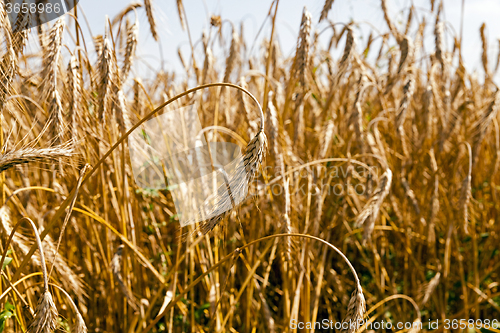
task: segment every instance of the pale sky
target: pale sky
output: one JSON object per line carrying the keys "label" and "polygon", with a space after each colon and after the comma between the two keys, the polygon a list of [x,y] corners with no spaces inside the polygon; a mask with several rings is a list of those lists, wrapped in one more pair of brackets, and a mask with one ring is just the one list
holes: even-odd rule
{"label": "pale sky", "polygon": [[[272,0],[183,0],[192,37],[195,42],[199,40],[204,29],[209,29],[209,19],[212,14],[220,15],[224,19],[230,20],[238,26],[242,20],[245,24],[245,37],[250,45],[265,20]],[[481,52],[481,41],[479,37],[479,28],[484,21],[487,25],[490,63],[495,65],[499,48],[498,40],[500,36],[500,0],[465,0],[464,33],[463,53],[468,71],[478,69],[482,77]],[[177,52],[179,45],[185,58],[189,60],[190,50],[187,33],[181,29],[175,0],[153,0],[165,63],[165,69],[182,70]],[[325,0],[280,0],[277,19],[277,33],[284,55],[291,55],[294,50],[300,24],[303,7],[307,6],[313,17],[313,30],[322,30],[327,26],[324,22],[317,24]],[[357,22],[368,22],[378,29],[384,31],[388,30],[384,19],[379,0],[335,0],[328,18],[334,22],[348,22],[352,19]],[[126,0],[81,0],[80,5],[89,20],[93,34],[102,34],[106,15],[112,18],[130,2]],[[150,35],[148,22],[144,10],[138,9],[140,24],[140,44],[138,50],[139,61],[155,69],[161,68],[159,46]],[[391,15],[396,24],[406,21],[408,9],[412,2],[418,10],[418,19],[421,20],[424,14],[429,16],[430,0],[387,0]],[[460,28],[461,0],[444,0],[444,13],[446,20],[451,24],[447,26],[447,38],[450,42],[454,33],[459,34]],[[259,37],[259,42],[264,37],[269,38],[271,24],[267,21]],[[433,20],[428,16],[427,36],[432,36]],[[427,42],[427,52],[432,52],[434,47],[432,37]],[[223,30],[230,41],[229,24],[225,24]],[[370,25],[362,23],[361,27],[366,35]],[[325,40],[331,36],[331,32],[324,32]],[[340,52],[344,45],[343,41],[339,45]],[[367,34],[364,41],[360,42],[361,46],[366,42]]]}

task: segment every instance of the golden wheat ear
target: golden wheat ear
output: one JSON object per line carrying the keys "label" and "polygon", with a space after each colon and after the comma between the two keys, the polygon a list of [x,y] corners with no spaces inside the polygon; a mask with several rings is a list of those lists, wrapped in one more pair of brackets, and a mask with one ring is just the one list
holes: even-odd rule
{"label": "golden wheat ear", "polygon": [[34,319],[29,326],[26,332],[29,333],[50,333],[54,331],[57,327],[57,321],[58,313],[53,300],[51,293],[47,290],[42,295],[39,300],[36,308],[35,313]]}
{"label": "golden wheat ear", "polygon": [[71,157],[75,154],[74,153],[71,142],[65,144],[56,146],[49,148],[43,148],[39,149],[29,146],[16,150],[9,151],[3,154],[0,154],[0,172],[2,172],[17,165],[33,162],[52,162]]}
{"label": "golden wheat ear", "polygon": [[360,325],[362,320],[364,319],[364,315],[366,311],[366,303],[364,295],[361,286],[358,281],[355,289],[352,294],[349,302],[348,307],[347,313],[343,323],[348,323],[348,327],[347,329],[342,325],[341,333],[351,333],[356,332]]}
{"label": "golden wheat ear", "polygon": [[[215,200],[211,198],[202,205],[200,212],[213,216],[201,223],[195,232],[200,231],[204,236],[216,226],[228,215],[237,208],[238,204],[236,201],[240,202],[243,200],[236,200],[235,197],[241,197],[241,193],[245,193],[257,174],[259,166],[262,162],[267,150],[267,137],[262,129],[248,144],[243,155],[236,162],[238,166],[235,170],[224,177],[225,183],[219,186],[217,190]],[[227,207],[232,207],[229,211]]]}

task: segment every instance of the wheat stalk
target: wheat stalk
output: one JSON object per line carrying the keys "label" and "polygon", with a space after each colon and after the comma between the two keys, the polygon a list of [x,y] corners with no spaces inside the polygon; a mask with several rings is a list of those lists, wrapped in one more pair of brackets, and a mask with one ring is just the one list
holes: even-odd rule
{"label": "wheat stalk", "polygon": [[431,203],[429,215],[428,238],[428,245],[432,252],[436,241],[435,228],[435,223],[436,217],[438,213],[440,205],[439,200],[439,180],[437,163],[434,155],[434,151],[432,148],[429,153],[430,157],[432,170],[434,174],[434,185],[431,199]]}
{"label": "wheat stalk", "polygon": [[296,112],[295,110],[294,129],[294,135],[295,143],[299,146],[303,146],[305,141],[305,133],[306,129],[305,118],[305,113],[304,106],[300,100],[302,99],[300,96],[303,94],[299,94],[299,99],[298,97],[297,100],[298,104],[299,102]]}
{"label": "wheat stalk", "polygon": [[284,165],[283,156],[279,148],[279,139],[278,141],[279,133],[278,114],[277,110],[272,101],[273,92],[269,92],[268,97],[268,104],[266,112],[266,130],[275,164],[279,171],[277,172],[284,172]]}
{"label": "wheat stalk", "polygon": [[[497,232],[495,203],[499,160],[498,93],[492,81],[496,59],[483,59],[482,67],[492,75],[484,81],[481,73],[467,72],[460,39],[449,51],[442,8],[422,16],[419,9],[411,5],[394,17],[393,1],[383,1],[387,27],[381,34],[360,22],[343,24],[327,21],[332,15],[333,0],[324,0],[317,12],[322,32],[313,32],[304,11],[293,53],[280,51],[281,34],[268,40],[259,36],[247,46],[244,32],[248,23],[208,14],[205,31],[194,44],[174,46],[184,67],[156,66],[144,52],[130,13],[145,4],[132,3],[116,16],[102,35],[88,38],[77,6],[59,46],[52,23],[33,29],[42,47],[28,43],[27,16],[21,14],[13,24],[0,10],[0,101],[0,162],[1,215],[11,208],[14,216],[32,215],[45,224],[44,259],[55,262],[52,282],[64,286],[82,312],[73,312],[62,291],[45,301],[45,309],[61,305],[61,317],[74,318],[75,330],[85,332],[84,318],[92,319],[91,330],[150,332],[163,328],[170,333],[185,327],[202,331],[207,320],[219,331],[279,331],[289,326],[292,313],[305,321],[315,322],[323,304],[332,318],[352,323],[365,317],[363,303],[372,311],[383,311],[379,302],[397,299],[391,316],[417,325],[423,319],[401,302],[414,295],[425,305],[426,317],[451,316],[478,314],[489,317],[497,305],[479,292],[484,275],[495,279],[495,258],[483,249],[495,249]],[[198,100],[201,125],[213,123],[213,109],[224,114],[216,129],[219,136],[208,135],[206,140],[243,141],[244,157],[234,161],[240,167],[233,173],[226,171],[221,187],[205,188],[215,192],[208,203],[193,209],[216,214],[193,229],[198,237],[230,214],[227,232],[229,242],[222,242],[217,234],[207,234],[185,244],[175,242],[177,211],[170,192],[176,187],[172,183],[167,190],[141,189],[135,183],[125,147],[135,148],[134,137],[153,116],[190,104]],[[20,232],[12,237],[13,261],[3,271],[15,273],[2,295],[15,305],[20,325],[8,320],[6,330],[31,322],[30,313],[21,310],[22,301],[36,305],[37,297],[27,289],[35,285],[42,261],[30,238]],[[56,154],[45,156],[38,150],[53,146],[65,126],[53,131],[50,126],[59,123],[62,114],[75,144],[71,156],[59,156],[67,162],[66,177],[57,176],[42,165],[59,161]],[[356,266],[365,268],[366,295],[357,277],[344,276],[343,265],[331,262],[331,246],[317,237],[344,245],[346,256],[355,258]],[[259,111],[242,90],[234,92],[225,84],[203,84],[204,93],[188,86],[217,80],[238,81],[240,85],[265,101],[265,128],[258,122]],[[124,271],[125,252],[114,254],[120,241],[140,257],[147,269],[135,263]],[[267,139],[273,172],[255,173],[264,158]],[[473,167],[465,165],[461,142],[471,143]],[[364,249],[356,248],[357,219],[364,227]],[[150,2],[157,38],[161,29],[159,9]],[[484,47],[476,52],[484,58],[489,48],[485,26],[479,31]],[[183,0],[176,0],[181,23],[189,31]],[[362,53],[357,54],[355,42],[356,27],[363,27]],[[78,173],[85,161],[96,166],[78,183]],[[13,224],[2,217],[2,234],[13,230]],[[429,34],[438,42],[429,49],[422,47]],[[473,238],[454,233],[454,224],[460,232],[467,226]],[[441,286],[452,298],[433,297]],[[269,17],[280,11],[277,0],[270,6]],[[383,175],[373,173],[375,159],[380,163]],[[107,103],[103,118],[99,116],[102,96]],[[441,256],[446,268],[442,271],[433,255]],[[296,239],[304,240],[302,252],[297,252]],[[333,185],[342,185],[343,193],[332,193]],[[430,270],[437,275],[426,285],[425,280]],[[295,234],[297,228],[318,237]],[[204,58],[203,68],[198,70],[194,63]],[[365,254],[371,250],[375,255],[373,263]],[[383,292],[402,293],[385,298]],[[186,127],[197,119],[188,116]],[[254,193],[240,191],[251,186]],[[366,242],[370,237],[374,240],[367,249]]]}
{"label": "wheat stalk", "polygon": [[[283,180],[284,192],[285,199],[284,212],[282,223],[282,229],[285,234],[291,234],[293,231],[290,215],[291,209],[291,202],[289,186],[289,178],[285,177]],[[292,262],[292,252],[294,247],[291,237],[285,238],[284,255],[282,259],[284,263],[288,263]]]}
{"label": "wheat stalk", "polygon": [[49,86],[48,91],[52,91],[56,88],[57,82],[57,70],[62,44],[62,40],[64,28],[64,19],[60,17],[55,23],[50,30],[48,38],[51,40],[51,48],[46,50],[43,60],[44,68],[42,75],[48,84]]}
{"label": "wheat stalk", "polygon": [[472,156],[472,151],[469,142],[463,142],[466,146],[468,153],[469,158],[468,171],[466,176],[462,182],[460,198],[458,205],[460,214],[460,220],[461,220],[464,232],[467,234],[469,233],[468,228],[468,204],[469,204],[472,192],[471,184],[472,180],[472,167],[473,163]]}
{"label": "wheat stalk", "polygon": [[414,11],[414,7],[412,5],[409,10],[408,16],[406,22],[405,30],[404,35],[407,35],[409,31],[412,21]]}
{"label": "wheat stalk", "polygon": [[121,11],[117,14],[113,20],[111,25],[113,26],[115,25],[123,19],[129,12],[134,11],[135,11],[136,8],[138,8],[142,7],[142,4],[138,2],[132,2]]}

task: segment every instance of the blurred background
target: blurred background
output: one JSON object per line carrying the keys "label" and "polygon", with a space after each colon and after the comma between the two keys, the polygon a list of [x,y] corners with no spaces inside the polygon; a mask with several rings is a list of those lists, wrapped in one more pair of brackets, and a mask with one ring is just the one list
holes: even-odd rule
{"label": "blurred background", "polygon": [[[140,9],[136,12],[141,25],[138,52],[138,65],[135,70],[156,72],[157,69],[174,70],[182,75],[182,67],[178,54],[179,47],[185,59],[191,59],[188,33],[182,29],[177,11],[176,1],[172,0],[152,1],[155,11],[155,15],[158,22],[159,44],[151,36],[145,12]],[[202,31],[209,31],[211,15],[219,15],[223,21],[229,19],[240,29],[239,25],[243,21],[245,37],[249,45],[262,42],[263,38],[269,38],[271,27],[270,21],[267,16],[272,1],[268,0],[238,1],[230,0],[184,0],[187,21],[193,42],[202,51],[201,43],[195,43],[201,39]],[[480,26],[486,22],[489,45],[489,59],[497,60],[500,31],[500,0],[465,0],[463,9],[464,13],[463,26],[463,55],[468,71],[473,72],[478,69],[482,76]],[[329,23],[325,21],[318,23],[324,0],[281,0],[277,16],[277,36],[282,50],[285,56],[292,55],[296,46],[296,39],[299,29],[303,7],[306,6],[313,18],[313,29],[321,32]],[[358,22],[358,36],[365,44],[371,26],[382,32],[388,31],[379,0],[335,0],[327,19],[335,23]],[[125,0],[81,0],[79,6],[88,20],[92,34],[101,34],[104,30],[106,13],[111,19],[125,7]],[[431,0],[388,0],[389,11],[396,24],[402,26],[408,16],[409,8],[413,5],[416,10],[416,17],[420,22],[425,16],[429,22],[433,22],[430,12]],[[448,23],[445,30],[448,43],[451,47],[452,37],[460,35],[462,0],[444,0],[444,16]],[[223,25],[223,32],[227,37],[231,37],[231,27],[227,20]],[[431,38],[426,41],[427,51],[433,50],[432,33],[425,33]],[[331,36],[331,30],[322,34],[322,39],[326,45]],[[414,35],[418,28],[415,23],[410,32]],[[227,52],[229,44],[223,49],[219,49],[220,53]],[[215,58],[220,54],[214,48]],[[433,25],[428,25],[427,30],[431,31]],[[89,36],[88,29],[84,28],[85,33]],[[260,48],[254,47],[250,52]],[[498,83],[498,74],[495,81]]]}

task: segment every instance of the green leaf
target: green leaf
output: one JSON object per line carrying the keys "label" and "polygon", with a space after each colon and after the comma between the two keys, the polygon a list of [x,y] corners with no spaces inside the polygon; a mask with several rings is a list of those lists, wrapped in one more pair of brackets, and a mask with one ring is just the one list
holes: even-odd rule
{"label": "green leaf", "polygon": [[6,268],[5,267],[11,263],[12,262],[12,258],[8,257],[6,257],[4,261],[2,266],[2,270]]}
{"label": "green leaf", "polygon": [[14,313],[15,308],[14,305],[13,305],[8,302],[6,302],[4,310],[1,312],[0,313],[0,333],[2,333],[5,327],[5,323],[8,318],[9,320],[12,316],[16,315]]}
{"label": "green leaf", "polygon": [[13,312],[15,310],[15,306],[13,305],[8,302],[6,302],[5,309],[5,310]]}

